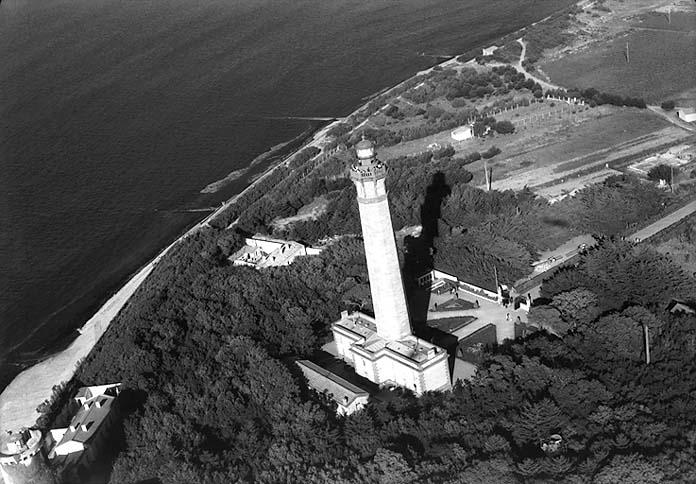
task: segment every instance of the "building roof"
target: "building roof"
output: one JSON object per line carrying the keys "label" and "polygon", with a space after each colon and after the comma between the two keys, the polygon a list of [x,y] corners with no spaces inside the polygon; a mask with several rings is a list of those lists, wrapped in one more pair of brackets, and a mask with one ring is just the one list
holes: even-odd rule
{"label": "building roof", "polygon": [[375,354],[381,351],[387,351],[417,363],[425,363],[443,352],[443,349],[429,342],[409,334],[398,340],[392,341],[384,339],[377,334],[375,319],[359,312],[349,314],[345,310],[341,315],[341,319],[332,324],[334,328],[341,328],[362,337],[363,341],[358,340],[355,344],[366,351]]}
{"label": "building roof", "polygon": [[321,249],[312,249],[309,253],[306,246],[298,242],[275,239],[268,237],[258,235],[246,239],[246,245],[227,258],[235,264],[243,264],[252,266],[258,268],[286,265],[292,263],[298,256],[318,253]]}
{"label": "building roof", "polygon": [[666,309],[670,312],[675,313],[681,313],[692,314],[696,313],[696,302],[682,301],[683,300],[672,299],[668,305]]}
{"label": "building roof", "polygon": [[75,400],[82,405],[72,419],[67,429],[58,429],[50,431],[52,435],[61,437],[59,441],[55,445],[54,449],[72,442],[77,442],[83,445],[92,438],[109,414],[118,393],[119,384],[104,385],[80,388],[75,396]]}
{"label": "building roof", "polygon": [[367,391],[351,383],[337,375],[323,368],[308,360],[299,360],[296,363],[302,371],[307,380],[310,387],[321,393],[326,392],[337,404],[345,407],[350,405],[356,398],[370,396]]}

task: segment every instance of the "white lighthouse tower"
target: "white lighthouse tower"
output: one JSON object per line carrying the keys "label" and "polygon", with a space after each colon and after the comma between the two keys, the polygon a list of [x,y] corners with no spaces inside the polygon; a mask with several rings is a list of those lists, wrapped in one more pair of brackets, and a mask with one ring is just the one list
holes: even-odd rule
{"label": "white lighthouse tower", "polygon": [[356,145],[357,163],[351,168],[351,178],[357,188],[357,196],[371,291],[378,336],[390,340],[396,340],[411,334],[411,329],[403,282],[399,264],[397,250],[385,185],[386,177],[386,166],[376,159],[372,142],[363,140]]}
{"label": "white lighthouse tower", "polygon": [[392,383],[411,389],[418,395],[426,391],[450,389],[451,385],[447,352],[443,349],[416,337],[412,333],[385,184],[387,167],[375,157],[373,143],[364,139],[356,145],[357,162],[351,167],[351,178],[356,187],[375,318],[358,312],[351,314],[344,312],[341,319],[331,326],[339,356],[354,366],[357,373],[378,384]]}

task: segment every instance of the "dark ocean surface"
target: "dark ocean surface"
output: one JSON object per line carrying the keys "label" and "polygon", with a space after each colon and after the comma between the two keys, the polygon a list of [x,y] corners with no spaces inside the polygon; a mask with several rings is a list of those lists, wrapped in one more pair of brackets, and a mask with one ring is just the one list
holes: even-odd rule
{"label": "dark ocean surface", "polygon": [[269,118],[288,116],[343,116],[361,105],[365,96],[404,79],[436,61],[425,54],[456,54],[491,41],[571,4],[572,0],[143,0],[5,0],[0,3],[0,366],[0,389],[23,366],[67,341],[113,291],[179,233],[206,214],[187,210],[217,205],[249,182],[244,178],[211,195],[199,193],[206,185],[248,165],[254,157],[308,129],[307,121]]}

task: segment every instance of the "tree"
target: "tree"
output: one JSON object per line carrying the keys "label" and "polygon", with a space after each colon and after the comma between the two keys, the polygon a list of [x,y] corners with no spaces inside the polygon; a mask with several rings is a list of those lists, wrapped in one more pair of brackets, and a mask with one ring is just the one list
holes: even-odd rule
{"label": "tree", "polygon": [[531,325],[538,327],[558,336],[565,334],[570,329],[570,325],[566,322],[562,320],[560,311],[554,307],[549,305],[541,305],[539,306],[533,306],[529,313],[528,320]]}
{"label": "tree", "polygon": [[472,130],[473,128],[473,135],[476,137],[483,137],[485,134],[487,129],[487,125],[482,121],[481,120],[477,120],[473,125]]}
{"label": "tree", "polygon": [[673,110],[675,106],[675,102],[672,100],[667,100],[663,102],[662,101],[661,108],[666,111],[670,111]]}
{"label": "tree", "polygon": [[373,459],[362,467],[361,474],[366,480],[366,482],[376,482],[380,484],[405,484],[415,482],[417,477],[402,455],[398,453],[379,447]]}
{"label": "tree", "polygon": [[550,305],[558,310],[563,320],[569,324],[572,328],[590,323],[599,315],[599,299],[593,292],[583,288],[580,288],[555,295]]}
{"label": "tree", "polygon": [[674,175],[675,175],[679,172],[678,168],[663,164],[659,164],[650,169],[648,173],[648,179],[654,181],[658,181],[663,180],[671,186]]}
{"label": "tree", "polygon": [[618,484],[623,483],[646,484],[657,484],[663,482],[664,473],[644,457],[637,454],[629,455],[616,455],[595,477],[594,482],[598,484]]}
{"label": "tree", "polygon": [[493,129],[497,132],[501,134],[510,134],[514,132],[515,128],[512,122],[505,120],[507,121],[500,121],[496,122]]}
{"label": "tree", "polygon": [[644,347],[642,326],[639,321],[633,318],[633,313],[629,311],[621,313],[611,313],[584,327],[580,331],[584,338],[587,353],[596,354],[600,359],[611,360],[624,360],[639,361]]}
{"label": "tree", "polygon": [[516,443],[527,448],[538,448],[543,440],[554,434],[559,433],[562,435],[568,423],[567,419],[555,403],[548,399],[546,399],[534,404],[529,403],[525,404],[518,418],[513,422],[512,435]]}

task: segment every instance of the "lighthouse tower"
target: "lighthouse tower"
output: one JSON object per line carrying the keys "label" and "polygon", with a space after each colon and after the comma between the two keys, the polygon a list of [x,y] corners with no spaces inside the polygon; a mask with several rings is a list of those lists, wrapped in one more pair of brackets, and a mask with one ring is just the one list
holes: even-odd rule
{"label": "lighthouse tower", "polygon": [[354,367],[357,373],[378,384],[396,384],[410,389],[419,395],[426,391],[451,389],[447,351],[412,334],[385,183],[387,174],[387,166],[376,158],[373,143],[364,139],[356,145],[356,162],[351,166],[350,175],[356,188],[375,318],[362,313],[342,313],[341,319],[331,326],[338,355]]}
{"label": "lighthouse tower", "polygon": [[42,451],[42,432],[35,429],[23,429],[14,433],[10,431],[0,434],[0,482],[7,484],[54,484],[55,480]]}
{"label": "lighthouse tower", "polygon": [[403,283],[401,274],[385,184],[386,178],[386,166],[376,158],[372,142],[363,139],[356,145],[357,163],[351,167],[350,176],[357,189],[357,196],[370,284],[378,336],[390,340],[396,340],[411,334],[411,330]]}

